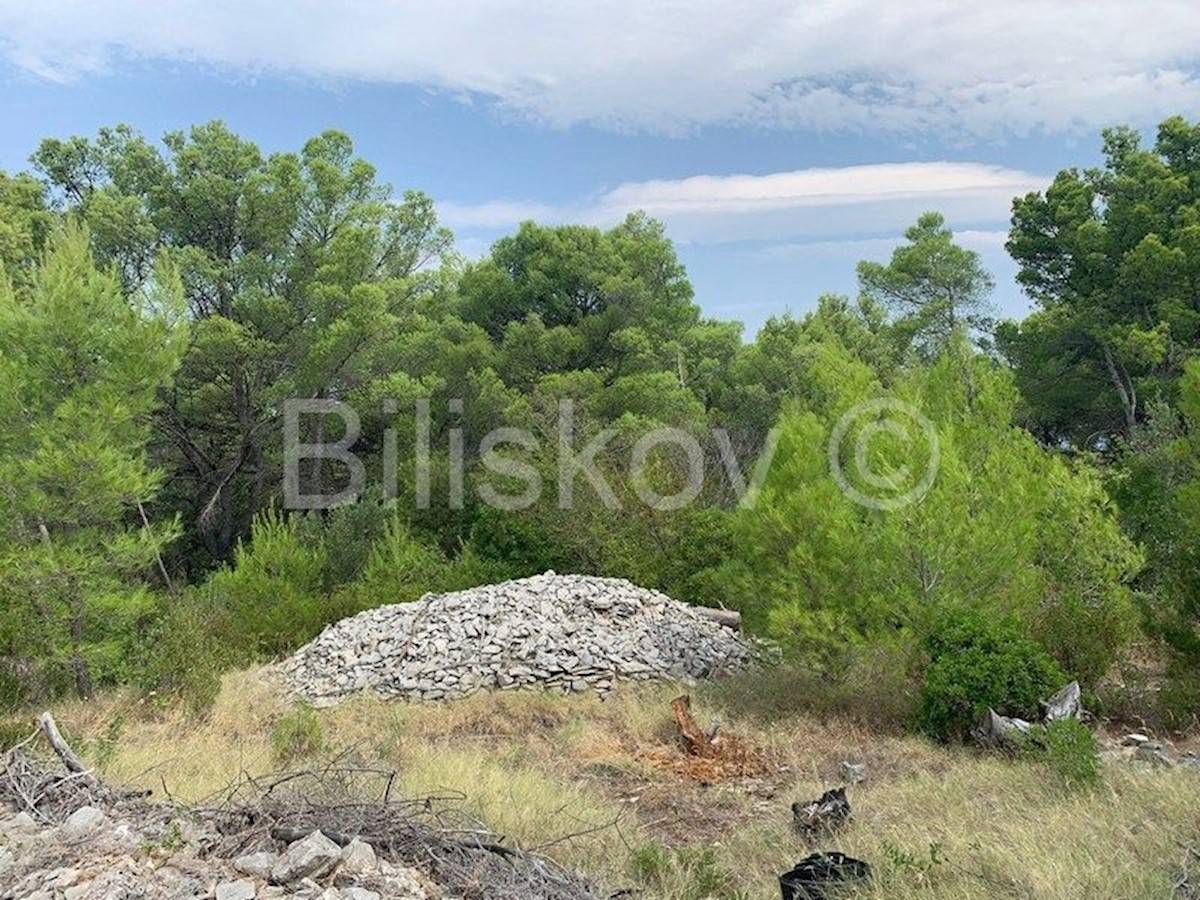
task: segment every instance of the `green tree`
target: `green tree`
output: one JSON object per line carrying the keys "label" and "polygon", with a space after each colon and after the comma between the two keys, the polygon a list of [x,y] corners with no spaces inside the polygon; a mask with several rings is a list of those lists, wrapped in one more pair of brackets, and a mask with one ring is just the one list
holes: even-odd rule
{"label": "green tree", "polygon": [[[45,140],[33,158],[61,202],[89,222],[97,255],[116,264],[127,290],[134,291],[150,277],[149,262],[164,248],[178,265],[193,326],[191,343],[156,428],[156,447],[171,475],[162,504],[183,514],[188,530],[187,555],[200,570],[229,557],[238,539],[248,534],[253,515],[271,501],[279,487],[279,412],[285,398],[342,398],[384,372],[366,365],[380,346],[399,336],[402,320],[438,280],[426,270],[450,248],[450,234],[438,227],[430,199],[413,191],[396,200],[370,164],[355,156],[348,136],[329,131],[308,141],[300,153],[262,154],[258,147],[215,122],[165,136],[165,154],[126,126],[101,130],[96,139]],[[345,475],[316,466],[307,475],[317,484]],[[323,422],[317,418],[308,439],[319,439]]]}
{"label": "green tree", "polygon": [[1184,726],[1200,709],[1200,575],[1200,360],[1191,360],[1184,366],[1175,407],[1162,402],[1153,405],[1128,442],[1123,443],[1120,462],[1109,480],[1127,530],[1146,550],[1147,566],[1140,583],[1148,633],[1164,642],[1169,651],[1176,690],[1168,693],[1168,715]]}
{"label": "green tree", "polygon": [[117,279],[94,267],[87,232],[72,226],[54,240],[42,264],[33,272],[28,291],[18,294],[9,280],[0,275],[0,604],[3,613],[0,651],[12,671],[37,674],[23,679],[55,687],[66,677],[80,696],[89,696],[97,679],[111,681],[122,673],[138,622],[154,611],[154,601],[143,580],[176,530],[171,522],[152,528],[140,515],[161,486],[163,473],[149,464],[145,451],[152,415],[177,366],[185,332],[181,322],[181,291],[177,272],[163,265],[136,295],[125,296]]}
{"label": "green tree", "polygon": [[571,328],[579,335],[567,367],[598,370],[613,378],[627,373],[650,352],[698,323],[698,310],[692,299],[692,289],[661,224],[637,213],[608,231],[582,226],[543,227],[532,222],[523,223],[517,234],[497,241],[489,258],[467,269],[459,287],[463,318],[484,328],[494,338],[499,339],[511,324],[536,316],[547,329]]}
{"label": "green tree", "polygon": [[[800,375],[808,387],[782,414],[777,454],[754,505],[735,514],[734,558],[719,573],[729,598],[739,598],[750,623],[832,665],[846,648],[862,642],[911,641],[940,609],[964,606],[994,617],[1014,617],[1075,676],[1092,683],[1103,673],[1128,635],[1132,609],[1129,583],[1141,564],[1138,551],[1121,532],[1098,474],[1046,450],[1012,422],[1017,398],[1009,375],[959,342],[950,346],[931,366],[913,365],[886,390],[872,370],[834,339],[811,346]],[[881,398],[894,404],[878,410],[862,406]],[[863,505],[862,496],[882,503]]]}
{"label": "green tree", "polygon": [[11,176],[0,172],[0,264],[18,289],[25,287],[44,247],[45,241],[54,223],[54,216],[46,206],[45,187],[30,175]]}
{"label": "green tree", "polygon": [[1010,324],[999,334],[999,346],[1015,367],[1033,427],[1050,438],[1090,446],[1109,446],[1116,435],[1131,436],[1151,399],[1170,396],[1171,386],[1200,337],[1200,127],[1177,117],[1162,122],[1153,149],[1142,149],[1138,134],[1125,126],[1104,131],[1104,168],[1061,171],[1046,190],[1015,199],[1008,249],[1020,267],[1018,279],[1041,309],[1019,325]]}
{"label": "green tree", "polygon": [[893,314],[893,328],[897,336],[903,336],[905,342],[929,358],[948,345],[958,331],[981,332],[990,330],[992,323],[989,297],[994,287],[993,279],[982,266],[977,253],[957,245],[941,214],[927,211],[904,233],[907,243],[895,249],[887,265],[869,261],[859,262],[857,269],[860,290],[870,300],[883,306]]}

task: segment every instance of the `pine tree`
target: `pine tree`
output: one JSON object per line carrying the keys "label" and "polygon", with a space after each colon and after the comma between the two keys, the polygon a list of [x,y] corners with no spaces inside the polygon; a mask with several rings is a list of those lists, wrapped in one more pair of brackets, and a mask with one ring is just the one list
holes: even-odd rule
{"label": "pine tree", "polygon": [[144,450],[158,393],[177,367],[183,343],[179,279],[165,263],[144,290],[128,298],[115,275],[96,269],[85,230],[71,224],[55,237],[26,289],[20,291],[0,272],[0,661],[6,662],[8,687],[58,689],[71,685],[80,696],[89,696],[96,681],[118,676],[132,630],[154,605],[143,579],[175,532],[174,524],[150,528],[142,512],[161,484],[161,474],[148,463]]}

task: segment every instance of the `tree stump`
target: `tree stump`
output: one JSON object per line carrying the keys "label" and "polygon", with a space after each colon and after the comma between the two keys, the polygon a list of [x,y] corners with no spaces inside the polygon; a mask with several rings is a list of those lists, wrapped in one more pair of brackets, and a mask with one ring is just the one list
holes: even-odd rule
{"label": "tree stump", "polygon": [[691,714],[689,695],[681,695],[672,701],[672,710],[680,738],[686,750],[690,755],[707,758],[712,758],[718,756],[718,749],[714,746],[715,728],[712,735],[700,727]]}

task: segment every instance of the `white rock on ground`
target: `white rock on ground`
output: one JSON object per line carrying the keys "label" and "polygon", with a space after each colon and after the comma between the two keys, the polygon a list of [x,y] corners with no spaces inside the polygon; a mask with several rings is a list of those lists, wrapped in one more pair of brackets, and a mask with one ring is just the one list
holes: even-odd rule
{"label": "white rock on ground", "polygon": [[271,869],[270,882],[277,884],[287,884],[306,878],[316,878],[328,872],[340,858],[341,848],[319,831],[314,831],[306,837],[291,844]]}
{"label": "white rock on ground", "polygon": [[80,841],[88,838],[96,831],[108,823],[108,818],[104,812],[91,806],[83,806],[70,815],[60,828],[64,840],[70,842]]}
{"label": "white rock on ground", "polygon": [[225,882],[217,885],[215,893],[215,900],[255,900],[257,892],[254,882],[247,880],[237,880],[239,881]]}
{"label": "white rock on ground", "polygon": [[233,862],[233,867],[240,873],[256,878],[267,879],[278,860],[278,854],[267,851],[260,851],[238,857]]}
{"label": "white rock on ground", "polygon": [[441,595],[427,595],[419,600],[370,610],[327,627],[320,636],[277,667],[289,692],[320,706],[366,689],[384,696],[431,700],[462,696],[484,689],[541,685],[565,691],[609,691],[617,679],[701,678],[749,666],[754,656],[753,646],[736,633],[662,593],[638,587],[623,579],[548,574]]}
{"label": "white rock on ground", "polygon": [[378,867],[378,862],[374,849],[368,844],[356,838],[344,847],[341,852],[338,871],[354,876],[368,875],[374,873]]}

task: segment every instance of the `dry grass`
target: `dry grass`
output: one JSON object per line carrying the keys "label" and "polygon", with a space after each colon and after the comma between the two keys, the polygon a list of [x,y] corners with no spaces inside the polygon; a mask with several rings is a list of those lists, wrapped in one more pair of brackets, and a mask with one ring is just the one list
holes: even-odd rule
{"label": "dry grass", "polygon": [[[635,886],[632,861],[647,844],[713,848],[718,869],[730,874],[723,889],[676,867],[652,877],[643,896],[660,900],[778,896],[777,876],[810,850],[790,828],[790,802],[814,797],[835,780],[841,759],[867,763],[869,780],[849,791],[855,814],[849,828],[826,844],[872,862],[879,877],[860,895],[878,898],[1088,898],[1179,898],[1174,886],[1197,861],[1189,848],[1200,848],[1200,775],[1184,770],[1146,772],[1107,767],[1101,788],[1082,794],[1066,794],[1030,765],[948,748],[839,719],[818,720],[788,707],[791,696],[755,706],[752,683],[691,689],[698,720],[716,719],[772,763],[760,777],[698,781],[677,765],[669,702],[679,688],[665,684],[624,691],[609,699],[534,693],[481,695],[446,705],[406,705],[365,698],[316,713],[327,747],[323,752],[395,767],[410,794],[461,791],[470,810],[525,847],[545,847],[559,861],[585,870],[615,888]],[[257,671],[229,674],[217,705],[204,721],[119,696],[55,710],[67,729],[110,779],[158,789],[189,801],[212,794],[244,772],[260,773],[278,769],[271,733],[289,709]]]}

